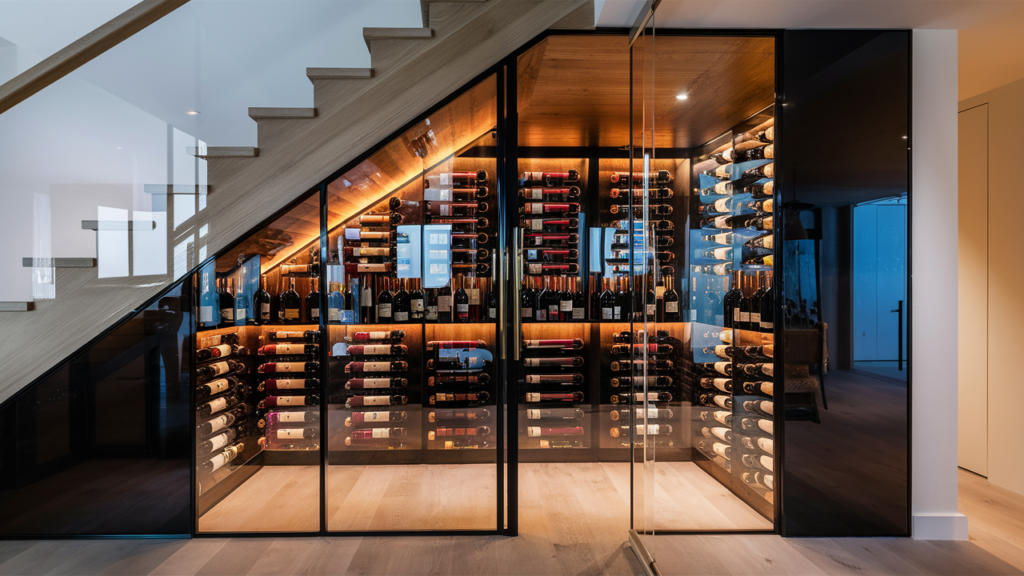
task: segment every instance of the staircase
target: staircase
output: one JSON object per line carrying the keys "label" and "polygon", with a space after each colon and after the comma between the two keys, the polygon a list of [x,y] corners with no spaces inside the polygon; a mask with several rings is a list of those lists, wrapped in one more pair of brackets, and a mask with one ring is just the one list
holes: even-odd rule
{"label": "staircase", "polygon": [[[195,153],[207,161],[208,192],[204,218],[210,229],[202,239],[211,257],[321,182],[334,171],[357,158],[442,99],[539,34],[548,29],[591,29],[594,22],[593,0],[422,0],[423,28],[365,28],[362,33],[371,55],[371,69],[307,68],[306,75],[315,88],[312,108],[249,108],[249,115],[258,123],[257,147],[210,147]],[[137,277],[99,278],[96,267],[61,267],[58,261],[55,273],[56,298],[28,303],[0,303],[0,403],[158,294],[175,280],[171,274],[142,286]],[[198,255],[191,254],[188,266],[198,265]]]}

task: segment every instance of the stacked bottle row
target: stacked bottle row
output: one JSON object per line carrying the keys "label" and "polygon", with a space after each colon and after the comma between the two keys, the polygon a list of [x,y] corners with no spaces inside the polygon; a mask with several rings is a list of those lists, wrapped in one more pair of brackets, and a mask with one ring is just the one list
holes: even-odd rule
{"label": "stacked bottle row", "polygon": [[319,410],[321,385],[320,374],[320,331],[312,329],[292,331],[269,331],[260,336],[258,375],[260,379],[258,389],[266,395],[258,404],[261,417],[265,424],[265,433],[260,442],[264,449],[286,451],[318,450],[321,443]]}
{"label": "stacked bottle row", "polygon": [[[244,325],[309,324],[319,323],[320,304],[319,289],[319,247],[311,246],[305,259],[308,263],[300,265],[295,257],[275,269],[272,280],[260,272],[261,256],[247,257],[243,254],[239,257],[238,266],[230,275],[217,278],[212,289],[208,287],[204,277],[209,275],[216,276],[212,265],[209,271],[203,271],[204,280],[200,292],[200,325],[204,328],[225,328]],[[272,283],[273,295],[267,289]]]}
{"label": "stacked bottle row", "polygon": [[523,230],[523,288],[521,294],[521,318],[523,322],[566,322],[586,320],[586,299],[579,280],[580,268],[580,228],[581,204],[580,173],[576,169],[563,172],[523,172],[520,177],[520,225]]}
{"label": "stacked bottle row", "polygon": [[410,383],[409,347],[404,343],[407,334],[403,329],[382,331],[356,331],[345,337],[344,342],[335,345],[331,358],[338,362],[332,362],[330,404],[341,405],[351,413],[344,420],[346,449],[359,450],[385,450],[408,449],[413,447],[407,438],[411,433],[405,423],[409,418],[408,410],[401,408],[409,403],[408,390]]}
{"label": "stacked bottle row", "polygon": [[494,403],[496,399],[493,356],[483,340],[440,340],[427,342],[426,347],[429,357],[426,364],[429,410],[427,417],[427,439],[429,448],[446,450],[494,448],[493,429],[490,423],[492,412],[487,406]]}
{"label": "stacked bottle row", "polygon": [[239,333],[198,336],[196,355],[197,369],[196,407],[197,437],[196,457],[199,492],[207,490],[244,462],[243,453],[252,454],[256,448],[253,442],[246,443],[259,427],[253,402],[259,402],[259,394],[255,394],[248,383],[249,368],[247,358],[248,351],[239,345]]}
{"label": "stacked bottle row", "polygon": [[[616,231],[612,239],[610,254],[605,257],[606,270],[610,268],[611,276],[608,280],[614,285],[617,278],[627,277],[630,273],[643,274],[642,258],[650,258],[649,265],[661,267],[658,277],[672,278],[675,274],[675,254],[667,249],[674,245],[675,224],[671,219],[673,208],[670,203],[674,196],[672,188],[673,176],[668,170],[656,170],[646,174],[642,172],[611,172],[610,179],[613,187],[610,191],[612,226]],[[653,239],[648,236],[645,243],[644,222],[653,234]],[[630,232],[630,202],[632,206],[633,230]],[[631,241],[633,246],[633,265],[630,267],[630,249]],[[648,190],[645,199],[644,187]]]}
{"label": "stacked bottle row", "polygon": [[558,337],[545,339],[527,339],[523,341],[519,388],[522,392],[520,401],[525,405],[525,437],[520,437],[520,448],[589,448],[589,433],[585,425],[585,395],[586,385],[584,373],[585,342],[583,338]]}
{"label": "stacked bottle row", "polygon": [[644,331],[620,331],[612,336],[610,371],[610,402],[614,405],[628,405],[632,401],[636,403],[632,413],[628,410],[613,410],[610,415],[614,424],[610,431],[611,438],[619,438],[621,447],[628,447],[631,425],[638,445],[646,439],[647,446],[669,447],[676,446],[672,437],[673,427],[671,423],[674,416],[669,403],[678,401],[681,380],[678,373],[679,367],[673,357],[680,352],[679,341],[672,339],[669,332],[664,330]]}

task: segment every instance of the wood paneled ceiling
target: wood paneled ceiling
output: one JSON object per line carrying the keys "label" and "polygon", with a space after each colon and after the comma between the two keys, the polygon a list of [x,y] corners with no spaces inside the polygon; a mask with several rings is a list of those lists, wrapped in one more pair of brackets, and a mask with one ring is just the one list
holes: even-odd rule
{"label": "wood paneled ceiling", "polygon": [[[648,114],[652,110],[657,147],[695,147],[701,145],[774,102],[774,38],[665,36],[655,37],[638,40],[634,80],[636,94],[645,89]],[[629,112],[630,58],[626,39],[620,35],[557,35],[548,37],[519,58],[518,97],[520,146],[598,146],[621,147],[629,144]],[[688,94],[686,101],[675,98],[680,93]]]}

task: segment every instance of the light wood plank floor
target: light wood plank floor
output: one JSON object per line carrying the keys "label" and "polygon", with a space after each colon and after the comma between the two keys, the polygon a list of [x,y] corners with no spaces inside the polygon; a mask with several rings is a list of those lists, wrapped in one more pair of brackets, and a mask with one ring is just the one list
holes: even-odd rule
{"label": "light wood plank floor", "polygon": [[[150,574],[157,575],[238,574],[515,574],[641,574],[641,568],[625,544],[625,529],[611,524],[617,513],[597,500],[565,502],[566,510],[554,516],[543,515],[543,508],[552,503],[540,498],[523,502],[521,537],[297,538],[207,538],[191,540],[130,540],[0,541],[0,574]],[[846,575],[877,574],[1023,574],[1024,558],[1024,497],[993,487],[984,479],[961,471],[961,510],[969,517],[971,542],[926,542],[901,539],[785,539],[772,535],[659,536],[652,542],[663,574],[823,574]],[[554,478],[541,468],[528,479],[535,489]],[[611,488],[617,493],[628,492],[628,485]],[[584,511],[606,515],[583,519]],[[614,498],[606,488],[597,498]],[[588,482],[586,473],[574,479]]]}
{"label": "light wood plank floor", "polygon": [[[328,467],[328,529],[340,531],[493,530],[496,523],[496,468],[489,464],[458,465],[336,466]],[[587,522],[589,526],[606,523],[605,529],[621,539],[620,528],[629,524],[630,483],[628,462],[607,463],[521,463],[520,522],[525,529],[535,525],[544,530],[557,523]],[[319,527],[319,468],[314,466],[266,466],[199,519],[200,532],[318,531]],[[666,462],[655,466],[655,485],[658,507],[653,511],[656,529],[704,531],[723,530],[771,530],[773,525],[691,462]]]}

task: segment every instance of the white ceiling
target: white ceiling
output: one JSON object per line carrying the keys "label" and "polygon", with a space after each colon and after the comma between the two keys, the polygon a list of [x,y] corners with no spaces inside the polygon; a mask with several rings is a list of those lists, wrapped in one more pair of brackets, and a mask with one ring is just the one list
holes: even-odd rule
{"label": "white ceiling", "polygon": [[[1024,77],[1024,1],[1018,0],[663,0],[657,12],[656,26],[666,28],[914,28],[959,30],[959,99],[962,100]],[[598,0],[596,20],[599,27],[619,27],[631,25],[643,4],[643,0]]]}

